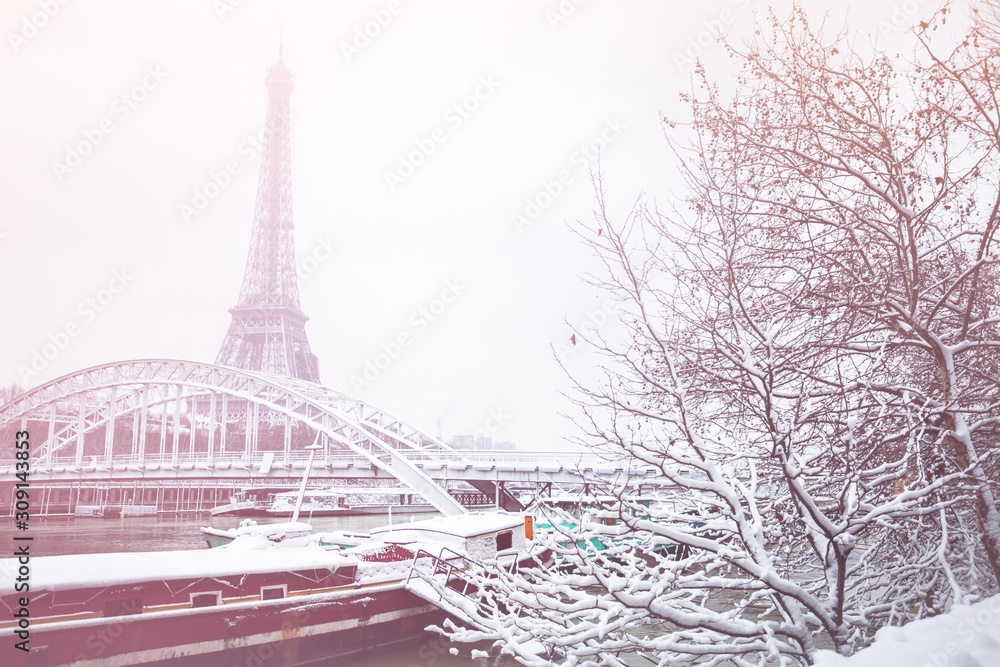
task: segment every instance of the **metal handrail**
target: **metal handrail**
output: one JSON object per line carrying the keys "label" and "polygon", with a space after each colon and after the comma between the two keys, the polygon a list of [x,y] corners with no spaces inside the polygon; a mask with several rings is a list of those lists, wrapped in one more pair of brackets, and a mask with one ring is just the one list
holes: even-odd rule
{"label": "metal handrail", "polygon": [[435,563],[435,573],[437,572],[438,562],[443,562],[451,568],[455,569],[454,565],[440,556],[446,552],[452,553],[457,557],[466,560],[467,556],[448,547],[442,547],[437,555],[424,549],[418,549],[411,564],[411,567],[404,582],[404,586],[408,586],[413,574],[416,570],[419,558],[423,554],[432,559]]}
{"label": "metal handrail", "polygon": [[[442,547],[438,555],[423,549],[418,549],[415,555],[410,569],[404,582],[404,588],[408,588],[412,577],[415,572],[419,573],[417,565],[422,553],[434,562],[433,570],[429,576],[433,577],[441,569],[446,574],[444,584],[439,588],[431,581],[424,579],[438,594],[438,599],[444,602],[445,596],[444,590],[449,588],[452,575],[464,570],[440,556],[447,551],[467,562],[475,565],[481,569],[485,569],[483,565],[465,555],[447,547]],[[484,616],[490,616],[490,608],[480,599],[473,599],[468,594],[468,587],[475,584],[469,578],[459,575],[464,584],[462,591],[452,588],[451,590],[472,601]],[[558,655],[562,653],[561,649],[553,646],[548,649],[550,655],[553,651]],[[518,561],[516,557],[508,571],[512,574],[517,566]],[[482,627],[473,617],[464,619]],[[534,611],[529,611],[529,615],[536,615],[540,612]],[[560,657],[565,658],[564,654]]]}
{"label": "metal handrail", "polygon": [[[444,600],[444,594],[443,589],[448,587],[454,573],[463,571],[463,569],[446,559],[442,557],[445,552],[449,552],[463,561],[482,567],[482,565],[467,556],[448,547],[442,547],[437,555],[424,549],[418,549],[411,564],[410,569],[404,582],[404,587],[408,587],[415,571],[419,577],[418,562],[422,554],[431,559],[433,563],[433,567],[429,576],[432,577],[440,572],[445,573],[445,580],[442,587],[438,592],[439,600]],[[468,588],[475,583],[460,574],[457,578],[461,579],[464,585],[460,592],[463,597],[468,597]],[[485,609],[481,602],[474,601],[478,607]],[[432,588],[436,590],[438,588],[428,581]]]}

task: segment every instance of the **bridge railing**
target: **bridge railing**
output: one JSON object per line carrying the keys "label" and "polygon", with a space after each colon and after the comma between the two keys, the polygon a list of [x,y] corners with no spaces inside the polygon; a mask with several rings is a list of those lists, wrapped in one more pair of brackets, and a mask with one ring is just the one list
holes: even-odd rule
{"label": "bridge railing", "polygon": [[[407,460],[418,465],[426,466],[430,464],[463,465],[492,465],[503,464],[545,466],[557,466],[563,469],[623,468],[622,464],[590,453],[530,451],[460,451],[451,452],[438,451],[431,453],[410,452],[406,456]],[[170,453],[146,454],[140,462],[125,454],[114,455],[109,463],[113,466],[182,465],[244,464],[258,467],[267,453],[274,454],[272,465],[303,464],[308,460],[308,453],[300,451],[293,451],[287,454],[281,451],[269,452],[260,451],[249,456],[243,452],[191,452],[179,454],[176,458]],[[342,466],[347,465],[370,466],[369,460],[351,452],[334,451],[317,458],[315,465],[322,466],[327,465]],[[109,464],[103,455],[84,456],[80,464],[84,467],[105,467]],[[52,456],[52,465],[56,467],[74,467],[78,466],[75,456]]]}

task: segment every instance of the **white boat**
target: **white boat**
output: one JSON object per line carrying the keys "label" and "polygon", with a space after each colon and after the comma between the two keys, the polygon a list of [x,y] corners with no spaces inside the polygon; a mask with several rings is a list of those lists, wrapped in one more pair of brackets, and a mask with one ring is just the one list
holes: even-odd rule
{"label": "white boat", "polygon": [[260,525],[251,519],[244,519],[239,527],[226,530],[208,527],[201,528],[210,548],[225,546],[240,537],[261,537],[273,543],[282,543],[286,546],[303,546],[311,543],[312,527],[308,524],[297,522],[286,522]]}
{"label": "white boat", "polygon": [[[353,487],[353,488],[306,489],[301,508],[301,513],[307,516],[318,517],[397,513],[423,513],[437,511],[419,493],[407,487],[373,487],[369,488]],[[275,494],[271,504],[267,511],[267,515],[286,515],[292,512],[298,499],[298,493],[294,491]]]}
{"label": "white boat", "polygon": [[301,546],[308,543],[312,529],[310,525],[298,522],[301,507],[305,498],[306,487],[316,452],[321,449],[318,445],[319,433],[315,442],[308,448],[310,454],[299,490],[295,495],[296,501],[293,506],[290,522],[260,525],[250,519],[243,520],[238,528],[225,531],[210,527],[201,528],[210,548],[224,546],[235,541],[239,538],[263,540],[270,543],[282,543],[288,546]]}
{"label": "white boat", "polygon": [[273,501],[273,497],[278,491],[268,489],[244,488],[236,491],[230,498],[230,502],[223,505],[216,506],[209,511],[212,516],[234,515],[239,516],[264,516]]}
{"label": "white boat", "polygon": [[[436,511],[426,500],[412,489],[405,487],[346,487],[342,488],[314,488],[306,490],[302,508],[303,515],[318,517],[381,514],[425,513]],[[228,515],[250,517],[270,516],[291,513],[299,492],[263,487],[247,487],[236,491],[227,503],[210,509],[211,516]]]}

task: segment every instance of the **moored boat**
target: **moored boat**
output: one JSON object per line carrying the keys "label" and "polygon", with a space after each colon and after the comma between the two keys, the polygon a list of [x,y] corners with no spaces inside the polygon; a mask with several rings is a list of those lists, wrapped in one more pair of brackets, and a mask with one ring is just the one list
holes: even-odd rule
{"label": "moored boat", "polygon": [[[349,487],[345,488],[316,488],[306,489],[303,498],[302,512],[304,516],[319,517],[389,514],[432,513],[437,510],[412,489],[401,487]],[[269,487],[239,489],[233,494],[228,503],[210,509],[211,516],[232,516],[257,517],[289,514],[297,503],[298,491]]]}
{"label": "moored boat", "polygon": [[[351,488],[307,489],[304,494],[301,509],[303,515],[311,517],[347,516],[372,514],[425,513],[435,512],[437,510],[412,489],[404,487],[394,488],[382,487],[362,488]],[[276,494],[267,510],[267,515],[287,515],[293,510],[298,499],[298,494],[295,490]]]}
{"label": "moored boat", "polygon": [[[164,662],[177,665],[258,664],[299,664],[342,655],[418,636],[427,625],[442,623],[447,613],[413,593],[404,585],[419,558],[436,557],[461,565],[462,559],[526,561],[532,559],[530,533],[521,515],[481,515],[437,518],[373,530],[372,540],[347,551],[316,546],[282,547],[260,535],[245,535],[225,548],[188,551],[31,557],[30,592],[15,591],[12,577],[0,583],[0,606],[5,607],[0,633],[25,632],[28,652],[16,651],[9,665],[126,665]],[[0,560],[0,571],[17,571],[17,559]],[[19,626],[19,610],[26,608],[25,624]]]}
{"label": "moored boat", "polygon": [[244,519],[239,527],[226,530],[207,527],[201,529],[210,548],[220,547],[231,543],[239,537],[251,537],[260,536],[274,543],[282,543],[286,546],[305,546],[311,542],[312,527],[308,524],[297,522],[286,522],[270,524],[258,524],[250,519]]}
{"label": "moored boat", "polygon": [[271,505],[276,494],[288,490],[285,488],[253,487],[237,489],[232,495],[228,503],[214,507],[210,511],[211,516],[240,516],[249,517],[266,516],[267,510]]}
{"label": "moored boat", "polygon": [[[622,497],[564,494],[536,501],[541,518],[537,526],[541,533],[554,536],[564,547],[570,543],[569,538],[579,531],[581,524],[593,524],[615,527],[627,518],[669,525],[673,528],[703,538],[725,543],[732,539],[733,533],[708,524],[701,518],[689,511],[679,511],[676,499],[670,494],[657,493],[642,495],[631,495]],[[630,543],[640,545],[643,539],[629,533],[610,529],[603,535],[590,537],[586,540],[577,539],[577,547],[591,556],[606,550],[610,547]],[[655,545],[649,550],[680,558],[687,557],[691,550],[676,543]],[[551,524],[552,519],[558,519],[561,513],[563,519]]]}

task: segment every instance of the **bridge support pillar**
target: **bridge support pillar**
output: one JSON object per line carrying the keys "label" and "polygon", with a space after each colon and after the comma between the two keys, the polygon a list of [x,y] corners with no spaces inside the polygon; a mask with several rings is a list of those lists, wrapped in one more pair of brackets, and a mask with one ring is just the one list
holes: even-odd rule
{"label": "bridge support pillar", "polygon": [[83,461],[85,426],[86,394],[81,394],[80,398],[78,420],[78,427],[76,449],[75,459],[77,467],[82,467]]}

